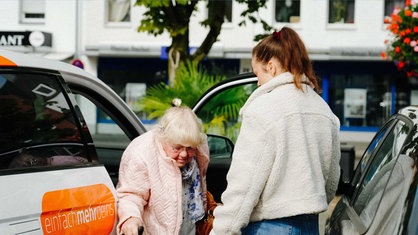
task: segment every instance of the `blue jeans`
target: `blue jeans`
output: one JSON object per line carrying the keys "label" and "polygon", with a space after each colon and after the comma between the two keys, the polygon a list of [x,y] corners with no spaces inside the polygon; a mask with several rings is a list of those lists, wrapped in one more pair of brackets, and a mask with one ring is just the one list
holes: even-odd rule
{"label": "blue jeans", "polygon": [[318,221],[319,223],[319,218],[317,214],[304,214],[295,216],[276,219],[269,220],[265,220],[254,222],[250,222],[247,227],[242,229],[242,235],[305,235],[319,235],[319,228]]}

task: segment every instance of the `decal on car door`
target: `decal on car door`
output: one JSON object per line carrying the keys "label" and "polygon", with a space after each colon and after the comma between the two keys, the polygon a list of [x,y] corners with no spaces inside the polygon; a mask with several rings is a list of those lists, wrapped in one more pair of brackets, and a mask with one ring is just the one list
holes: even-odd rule
{"label": "decal on car door", "polygon": [[103,184],[97,184],[81,187],[52,191],[45,193],[42,200],[42,208],[41,221],[42,229],[44,234],[108,234],[112,231],[115,221],[116,216],[115,199],[109,188]]}
{"label": "decal on car door", "polygon": [[0,66],[16,66],[16,64],[10,60],[2,56],[0,56]]}

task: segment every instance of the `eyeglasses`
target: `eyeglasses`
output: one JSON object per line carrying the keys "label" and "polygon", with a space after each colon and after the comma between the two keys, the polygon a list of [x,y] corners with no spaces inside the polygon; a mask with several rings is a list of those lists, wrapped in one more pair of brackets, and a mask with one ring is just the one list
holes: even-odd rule
{"label": "eyeglasses", "polygon": [[186,147],[181,145],[172,145],[171,148],[172,146],[172,151],[177,154],[182,152],[185,151],[189,154],[192,154],[196,152],[197,150],[197,148],[190,147]]}

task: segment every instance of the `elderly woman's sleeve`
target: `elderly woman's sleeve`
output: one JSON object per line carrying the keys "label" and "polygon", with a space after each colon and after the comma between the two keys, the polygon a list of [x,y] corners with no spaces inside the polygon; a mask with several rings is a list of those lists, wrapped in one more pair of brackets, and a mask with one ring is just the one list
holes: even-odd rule
{"label": "elderly woman's sleeve", "polygon": [[117,229],[120,232],[121,225],[128,219],[132,217],[139,218],[140,223],[142,224],[142,215],[144,206],[146,205],[149,198],[149,188],[148,171],[145,163],[141,157],[141,148],[137,146],[132,142],[124,152],[121,160],[119,172],[119,181],[116,189],[118,198],[118,217],[119,219]]}

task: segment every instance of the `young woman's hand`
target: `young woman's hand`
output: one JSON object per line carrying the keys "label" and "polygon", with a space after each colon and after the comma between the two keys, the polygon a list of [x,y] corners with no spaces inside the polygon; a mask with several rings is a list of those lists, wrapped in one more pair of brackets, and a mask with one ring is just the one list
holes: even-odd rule
{"label": "young woman's hand", "polygon": [[143,228],[140,224],[139,219],[134,217],[131,217],[124,222],[121,227],[121,231],[123,235],[140,235],[139,232],[140,230],[141,232],[142,235],[142,231],[140,229],[141,226],[143,230]]}

